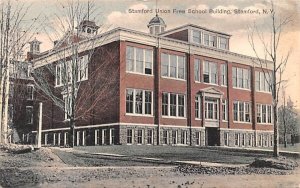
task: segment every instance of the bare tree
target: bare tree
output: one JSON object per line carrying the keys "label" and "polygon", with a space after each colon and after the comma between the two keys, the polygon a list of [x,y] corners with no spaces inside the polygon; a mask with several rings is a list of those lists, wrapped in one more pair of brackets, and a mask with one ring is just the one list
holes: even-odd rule
{"label": "bare tree", "polygon": [[[96,68],[96,70],[88,71],[95,54],[100,54],[104,55],[106,51],[102,49],[95,49],[95,44],[98,28],[93,21],[90,21],[90,16],[95,11],[95,7],[89,1],[88,4],[83,4],[78,1],[68,1],[68,4],[61,4],[63,9],[64,16],[56,15],[56,19],[59,24],[60,31],[58,31],[56,37],[60,33],[64,33],[62,40],[52,40],[56,36],[54,35],[49,34],[49,38],[56,44],[53,49],[41,55],[41,59],[37,59],[37,61],[42,62],[43,66],[35,64],[33,74],[35,80],[35,84],[38,90],[42,91],[41,95],[46,99],[54,103],[64,114],[70,128],[69,140],[69,144],[72,148],[75,144],[75,127],[76,121],[87,117],[93,114],[92,111],[95,105],[99,102],[101,95],[99,92],[99,88],[107,93],[110,80],[108,79],[99,86],[95,86],[93,82],[87,81],[89,76],[94,78],[92,79],[97,79],[97,74],[93,74],[104,66],[108,65],[111,60],[116,57],[110,57],[108,52],[105,56],[107,61],[101,62],[101,66]],[[49,54],[55,56],[55,61],[44,59],[42,58]],[[93,98],[93,102],[87,103],[87,102],[89,98]],[[91,27],[87,28],[83,24],[90,24]],[[84,96],[86,100],[82,100],[80,96]],[[62,18],[68,18],[63,20]]]}
{"label": "bare tree", "polygon": [[[279,92],[281,85],[285,80],[282,79],[282,76],[288,62],[290,55],[291,51],[290,49],[286,55],[280,55],[278,49],[280,45],[280,40],[282,36],[282,32],[287,25],[292,21],[291,16],[281,17],[275,8],[273,2],[271,2],[270,20],[270,32],[268,33],[269,37],[265,37],[264,33],[258,28],[256,24],[252,27],[251,26],[250,31],[248,37],[249,42],[257,58],[254,60],[260,67],[263,72],[265,78],[267,83],[270,88],[272,95],[273,116],[274,136],[273,156],[275,157],[279,156],[278,143],[278,110]],[[257,44],[255,41],[255,36],[257,36],[260,42],[263,47],[264,53],[263,58],[259,54]]]}
{"label": "bare tree", "polygon": [[279,122],[279,130],[281,134],[282,132],[284,145],[285,149],[287,146],[287,136],[290,135],[291,137],[291,143],[294,144],[294,137],[297,133],[298,129],[297,130],[298,121],[297,112],[296,112],[294,104],[290,97],[289,97],[287,101],[286,100],[286,95],[284,91],[283,92],[282,96],[283,98],[283,104],[279,107],[278,111],[279,119],[278,124]]}
{"label": "bare tree", "polygon": [[5,0],[0,2],[0,62],[1,63],[0,70],[0,142],[7,143],[7,138],[9,134],[8,124],[9,102],[9,92],[11,69],[14,61],[18,61],[22,58],[22,54],[27,43],[32,37],[37,28],[33,27],[37,19],[35,18],[24,24],[25,17],[29,10],[30,6],[25,6],[25,4],[18,4],[9,0]]}

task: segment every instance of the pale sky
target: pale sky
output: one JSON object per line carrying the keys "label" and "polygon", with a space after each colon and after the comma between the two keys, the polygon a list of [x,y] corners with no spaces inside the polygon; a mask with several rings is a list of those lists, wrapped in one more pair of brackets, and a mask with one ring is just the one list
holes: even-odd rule
{"label": "pale sky", "polygon": [[[159,16],[162,17],[167,25],[167,29],[171,29],[189,23],[194,24],[215,30],[224,32],[232,35],[230,42],[230,50],[242,54],[254,56],[253,52],[248,41],[248,26],[255,22],[260,30],[262,30],[266,35],[269,27],[270,19],[269,15],[261,13],[263,9],[270,10],[271,6],[269,0],[199,0],[158,0],[157,8],[163,10],[170,10],[172,13],[159,13]],[[283,16],[292,16],[293,20],[285,29],[282,34],[282,39],[280,45],[280,56],[286,54],[289,49],[292,49],[292,53],[284,75],[284,79],[288,79],[287,93],[297,105],[300,109],[300,64],[299,59],[300,49],[300,0],[273,0],[277,11]],[[95,12],[91,18],[92,19],[96,16],[97,24],[105,28],[122,27],[138,30],[139,31],[148,32],[147,25],[151,18],[155,16],[155,13],[129,13],[129,9],[156,9],[156,0],[94,0],[96,8]],[[61,4],[67,0],[13,0],[19,2],[23,2],[27,4],[31,4],[31,8],[27,17],[30,18],[39,15],[43,23],[47,25],[55,25],[57,21],[54,15],[61,15]],[[194,9],[201,10],[217,9],[222,10],[232,10],[236,9],[245,10],[259,10],[260,14],[238,14],[215,13],[191,14],[187,13],[183,14],[173,13],[173,9],[182,10]],[[35,37],[42,42],[41,50],[45,50],[52,47],[47,34],[41,30]],[[258,49],[263,52],[262,47],[258,42]],[[86,3],[89,0],[79,0]]]}

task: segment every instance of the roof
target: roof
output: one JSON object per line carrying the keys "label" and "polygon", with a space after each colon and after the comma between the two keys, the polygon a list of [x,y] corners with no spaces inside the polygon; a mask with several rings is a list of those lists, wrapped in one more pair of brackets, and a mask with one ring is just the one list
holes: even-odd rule
{"label": "roof", "polygon": [[82,26],[87,26],[92,27],[97,29],[100,27],[96,25],[94,21],[87,20],[83,20],[79,25],[79,27]]}
{"label": "roof", "polygon": [[188,27],[193,27],[199,29],[205,30],[211,32],[223,35],[230,37],[231,37],[231,35],[226,33],[210,29],[196,25],[192,24],[185,24],[187,25],[180,26],[166,31],[159,34],[164,36],[166,36],[164,35],[170,34],[177,31],[185,29],[188,29]]}
{"label": "roof", "polygon": [[148,25],[149,28],[150,25],[154,25],[152,24],[156,25],[160,24],[161,25],[166,25],[164,21],[161,17],[157,16],[159,15],[157,13],[156,16],[151,19]]}

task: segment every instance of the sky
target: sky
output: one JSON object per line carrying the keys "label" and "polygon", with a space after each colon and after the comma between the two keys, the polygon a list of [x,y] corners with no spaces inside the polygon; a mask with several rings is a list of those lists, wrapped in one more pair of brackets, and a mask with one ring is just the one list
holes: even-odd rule
{"label": "sky", "polygon": [[[269,39],[268,33],[270,32],[270,13],[271,5],[269,0],[172,0],[156,0],[138,0],[94,0],[95,8],[93,13],[90,18],[95,20],[102,28],[124,27],[144,32],[148,32],[147,24],[155,15],[154,9],[159,9],[163,11],[157,14],[164,19],[168,30],[188,23],[194,24],[215,30],[227,33],[232,35],[230,41],[230,51],[251,56],[255,55],[248,41],[249,27],[255,23],[257,27],[264,35],[265,39]],[[300,64],[299,60],[300,48],[300,0],[274,0],[275,10],[281,16],[277,19],[291,16],[292,20],[284,29],[282,33],[279,48],[279,57],[284,57],[291,49],[291,54],[283,78],[288,80],[286,90],[287,95],[291,97],[299,110],[300,108]],[[58,27],[59,23],[66,14],[63,14],[66,0],[14,0],[16,3],[20,2],[31,5],[27,17],[29,19],[39,16],[40,24],[54,27]],[[49,39],[50,31],[41,30],[36,34],[36,38],[42,42],[41,49],[46,50],[53,46]],[[263,57],[263,47],[257,38],[255,39],[260,56]],[[152,13],[130,13],[130,10],[152,10]],[[244,14],[235,14],[233,10],[238,10],[251,11]],[[201,11],[203,13],[187,13],[188,9]],[[185,13],[173,12],[174,9],[179,10],[185,10]],[[215,11],[219,10],[219,12],[209,13],[210,8]],[[78,0],[85,3],[89,0]],[[263,14],[263,10],[267,10],[268,13]]]}

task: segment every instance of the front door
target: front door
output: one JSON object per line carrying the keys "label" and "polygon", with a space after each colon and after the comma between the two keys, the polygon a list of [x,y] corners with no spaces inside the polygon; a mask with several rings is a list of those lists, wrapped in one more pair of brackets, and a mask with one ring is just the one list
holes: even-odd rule
{"label": "front door", "polygon": [[220,144],[220,130],[219,132],[218,128],[210,127],[206,127],[206,131],[207,145],[210,146],[219,146]]}

